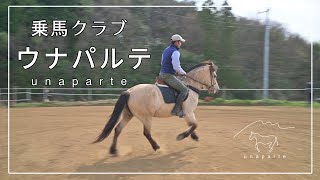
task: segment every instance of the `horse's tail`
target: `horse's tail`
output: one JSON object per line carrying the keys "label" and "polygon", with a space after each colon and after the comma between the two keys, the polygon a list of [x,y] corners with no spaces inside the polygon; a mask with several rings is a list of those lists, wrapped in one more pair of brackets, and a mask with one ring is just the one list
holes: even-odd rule
{"label": "horse's tail", "polygon": [[118,100],[115,105],[114,109],[109,120],[105,126],[102,132],[101,133],[93,143],[97,143],[102,141],[106,138],[108,137],[112,130],[115,126],[116,125],[121,114],[123,110],[127,104],[128,100],[130,95],[129,92],[125,91],[123,92],[122,92]]}

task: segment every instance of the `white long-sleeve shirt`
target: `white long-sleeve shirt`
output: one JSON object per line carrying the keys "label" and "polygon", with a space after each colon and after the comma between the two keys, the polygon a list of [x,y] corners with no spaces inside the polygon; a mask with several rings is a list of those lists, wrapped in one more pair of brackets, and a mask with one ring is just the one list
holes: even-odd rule
{"label": "white long-sleeve shirt", "polygon": [[178,51],[174,51],[171,56],[172,60],[172,64],[174,69],[177,73],[182,75],[185,74],[187,73],[182,69],[182,68],[180,64],[180,52]]}

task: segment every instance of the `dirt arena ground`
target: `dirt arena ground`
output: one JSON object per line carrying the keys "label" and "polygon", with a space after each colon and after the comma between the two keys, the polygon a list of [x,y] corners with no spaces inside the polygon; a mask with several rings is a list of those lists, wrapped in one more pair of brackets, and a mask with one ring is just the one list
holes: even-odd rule
{"label": "dirt arena ground", "polygon": [[[81,107],[50,107],[28,108],[11,108],[10,129],[10,172],[81,172],[85,173],[96,172],[208,172],[216,173],[263,172],[277,172],[306,173],[311,171],[311,122],[310,108],[294,107],[271,107],[201,106],[197,108],[196,114],[199,124],[197,131],[200,141],[196,142],[189,138],[179,141],[175,141],[176,135],[188,129],[183,119],[175,118],[162,119],[154,118],[152,129],[152,136],[162,148],[155,153],[144,136],[142,124],[135,118],[129,123],[121,135],[118,143],[119,156],[115,157],[108,154],[113,134],[100,144],[90,144],[96,137],[104,126],[109,115],[113,111],[113,106],[83,106]],[[7,149],[8,145],[7,126],[7,109],[1,107],[0,142],[0,179],[122,179],[186,179],[291,179],[301,180],[306,179],[320,179],[319,145],[320,135],[320,109],[314,109],[314,145],[313,174],[289,175],[234,175],[218,174],[186,175],[177,174],[173,175],[139,175],[135,174],[107,175],[70,174],[58,175],[7,175]],[[277,137],[278,146],[274,146],[270,153],[268,145],[258,144],[259,152],[255,146],[256,142],[267,142],[260,138],[249,140],[251,133],[267,136]],[[258,122],[241,131],[244,127],[258,120]],[[276,125],[263,124],[269,121]],[[279,124],[280,128],[275,123]]]}

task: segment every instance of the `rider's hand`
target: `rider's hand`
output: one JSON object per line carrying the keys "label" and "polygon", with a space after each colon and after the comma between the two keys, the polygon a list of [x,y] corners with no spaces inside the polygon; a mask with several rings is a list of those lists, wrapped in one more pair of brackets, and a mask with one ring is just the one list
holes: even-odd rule
{"label": "rider's hand", "polygon": [[181,73],[183,74],[178,74],[178,76],[182,77],[184,80],[186,77],[186,73]]}

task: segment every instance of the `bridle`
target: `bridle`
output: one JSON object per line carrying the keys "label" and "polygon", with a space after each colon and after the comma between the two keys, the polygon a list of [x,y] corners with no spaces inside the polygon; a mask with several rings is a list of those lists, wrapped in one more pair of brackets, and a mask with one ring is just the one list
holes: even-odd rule
{"label": "bridle", "polygon": [[182,76],[184,76],[200,84],[208,87],[208,89],[214,87],[215,85],[213,81],[213,75],[214,69],[213,65],[210,65],[209,67],[211,82],[211,84],[209,85],[198,80],[186,74]]}

